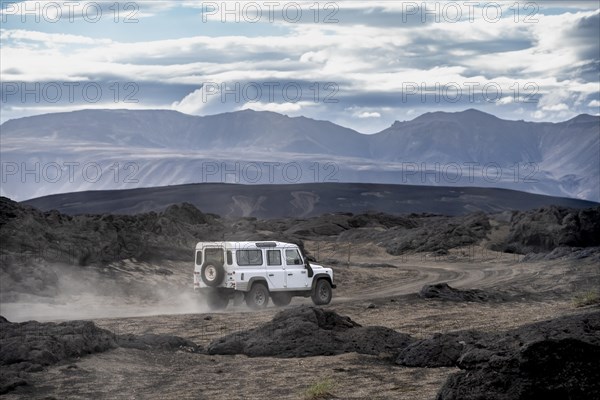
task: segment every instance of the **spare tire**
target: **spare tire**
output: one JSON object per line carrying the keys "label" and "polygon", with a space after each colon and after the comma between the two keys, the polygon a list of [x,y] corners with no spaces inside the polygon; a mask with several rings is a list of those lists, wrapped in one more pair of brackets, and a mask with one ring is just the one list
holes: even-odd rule
{"label": "spare tire", "polygon": [[201,272],[201,278],[206,285],[211,287],[215,287],[221,284],[224,278],[225,274],[224,268],[222,264],[217,263],[212,261],[210,262],[206,262],[202,265]]}

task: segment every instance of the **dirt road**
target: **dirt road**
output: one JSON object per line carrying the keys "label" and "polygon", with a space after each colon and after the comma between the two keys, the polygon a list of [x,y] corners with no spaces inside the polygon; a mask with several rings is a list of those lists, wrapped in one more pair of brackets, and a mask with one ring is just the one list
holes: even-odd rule
{"label": "dirt road", "polygon": [[[573,295],[600,284],[600,267],[586,260],[521,263],[511,255],[487,253],[480,249],[461,249],[440,257],[418,255],[394,258],[375,245],[356,249],[348,267],[345,257],[331,257],[338,286],[331,308],[363,325],[381,325],[418,337],[427,337],[434,333],[473,328],[488,332],[508,329],[532,322],[586,311],[573,306]],[[332,394],[341,399],[387,398],[416,400],[433,398],[453,368],[422,369],[393,366],[384,354],[369,356],[354,353],[327,357],[322,356],[297,359],[251,358],[244,356],[219,356],[154,350],[150,351],[120,348],[54,366],[35,374],[35,384],[6,395],[6,399],[25,398],[117,398],[128,399],[161,398],[174,399],[303,398],[307,388],[327,378],[333,383]],[[226,334],[252,328],[271,319],[278,310],[273,307],[253,313],[242,307],[232,307],[223,313],[209,313],[191,298],[183,296],[165,296],[162,303],[135,304],[133,299],[104,298],[105,303],[94,309],[106,311],[95,314],[93,320],[100,326],[119,334],[163,333],[181,336],[203,346]],[[415,295],[425,283],[448,282],[454,287],[500,291],[510,297],[508,301],[481,303],[449,302],[422,299]],[[189,266],[181,263],[168,266],[175,272],[169,282],[180,282],[183,288],[189,283]],[[2,312],[23,311],[23,306],[3,305]],[[309,302],[305,299],[294,299],[290,307]],[[50,306],[44,316],[52,318]]]}

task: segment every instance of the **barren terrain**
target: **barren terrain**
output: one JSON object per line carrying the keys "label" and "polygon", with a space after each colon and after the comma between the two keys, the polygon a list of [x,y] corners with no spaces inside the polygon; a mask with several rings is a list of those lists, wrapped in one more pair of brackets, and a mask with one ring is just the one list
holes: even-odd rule
{"label": "barren terrain", "polygon": [[[600,284],[600,268],[595,262],[559,260],[538,262],[519,262],[522,257],[494,252],[479,247],[454,249],[442,258],[420,253],[407,256],[392,256],[374,244],[362,244],[353,249],[350,264],[340,245],[319,243],[319,252],[333,263],[338,285],[333,303],[326,308],[348,316],[363,326],[380,325],[420,338],[427,338],[433,334],[471,329],[487,332],[503,331],[530,323],[562,316],[594,312],[594,307],[575,307],[574,295],[593,289]],[[432,399],[450,374],[458,368],[409,368],[390,364],[390,354],[371,355],[352,353],[301,358],[248,357],[243,355],[215,355],[153,349],[116,348],[105,352],[63,362],[31,374],[31,383],[6,394],[6,398],[228,398],[303,398],[308,387],[329,378],[333,386],[329,393],[337,398],[373,398]],[[44,316],[19,304],[2,304],[2,314],[10,320],[82,318],[87,313],[97,325],[118,335],[155,333],[181,336],[205,348],[213,340],[231,333],[247,331],[271,320],[280,309],[272,307],[260,312],[251,312],[241,305],[220,313],[211,313],[184,292],[189,288],[190,265],[177,263],[168,266],[174,273],[169,279],[174,285],[181,284],[182,295],[143,303],[137,295],[100,299],[103,303],[92,308],[74,296],[71,303],[44,308]],[[416,294],[424,284],[448,281],[452,287],[484,289],[487,293],[501,293],[501,300],[482,302],[451,302],[434,299],[423,299]],[[134,279],[147,279],[144,269],[152,266],[130,261],[122,265]],[[316,254],[317,242],[306,242],[306,248]],[[289,307],[295,307],[309,301],[296,298]],[[147,281],[149,291],[155,289],[158,283]]]}
{"label": "barren terrain", "polygon": [[[45,399],[80,398],[251,398],[358,398],[501,400],[537,398],[552,393],[583,400],[600,396],[600,377],[592,366],[600,356],[600,314],[598,307],[600,280],[600,208],[576,209],[553,206],[527,211],[477,212],[454,216],[429,214],[337,213],[305,218],[226,218],[204,213],[189,203],[171,205],[163,211],[132,215],[102,214],[66,215],[54,210],[45,212],[0,197],[0,393],[9,398]],[[192,290],[193,247],[197,241],[214,240],[279,240],[297,243],[309,258],[333,269],[336,286],[331,305],[315,309],[309,299],[294,299],[288,307],[253,312],[231,303],[225,312],[212,313]]]}

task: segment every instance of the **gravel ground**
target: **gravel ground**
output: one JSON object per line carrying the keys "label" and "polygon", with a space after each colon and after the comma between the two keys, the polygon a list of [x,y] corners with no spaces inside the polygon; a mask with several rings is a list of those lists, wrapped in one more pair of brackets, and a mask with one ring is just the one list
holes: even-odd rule
{"label": "gravel ground", "polygon": [[[599,266],[587,261],[549,261],[521,263],[507,255],[497,254],[473,258],[470,249],[459,250],[442,259],[424,255],[392,257],[376,246],[363,246],[347,266],[345,257],[337,255],[334,267],[339,287],[334,293],[335,299],[326,309],[348,316],[363,326],[380,325],[418,338],[465,329],[475,329],[485,332],[503,331],[541,320],[596,310],[598,307],[576,308],[573,301],[574,295],[597,285],[600,274]],[[236,398],[260,399],[269,398],[302,399],[310,386],[328,379],[332,382],[331,395],[341,399],[433,399],[454,368],[411,368],[393,365],[390,354],[373,355],[352,353],[301,358],[247,357],[243,355],[211,355],[153,349],[116,348],[112,350],[62,362],[31,374],[32,384],[20,387],[4,396],[8,399],[116,398],[131,399],[160,398],[172,399],[191,398],[197,399]],[[209,313],[200,305],[177,308],[179,299],[167,298],[173,301],[160,315],[149,315],[155,303],[137,304],[130,298],[119,307],[119,299],[106,299],[105,313],[92,319],[98,326],[118,334],[164,334],[180,336],[206,348],[210,342],[225,335],[254,328],[271,320],[279,310],[273,307],[253,313],[242,307],[232,307],[223,313]],[[434,299],[422,299],[417,294],[423,285],[445,281],[458,288],[501,291],[511,296],[509,300],[486,302],[451,302]],[[189,273],[184,264],[169,266],[176,271],[171,281],[184,280]],[[3,304],[3,312],[18,310],[26,317],[22,307]],[[310,302],[304,299],[294,299],[290,307]],[[190,312],[196,306],[198,312]]]}

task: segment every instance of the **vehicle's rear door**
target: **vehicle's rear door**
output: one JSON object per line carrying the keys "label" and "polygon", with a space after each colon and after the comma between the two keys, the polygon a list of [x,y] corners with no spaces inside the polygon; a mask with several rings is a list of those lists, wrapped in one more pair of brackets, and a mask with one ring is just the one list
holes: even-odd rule
{"label": "vehicle's rear door", "polygon": [[281,250],[277,249],[265,249],[266,256],[267,272],[267,279],[269,283],[269,289],[275,291],[279,289],[285,289],[286,287],[285,272],[282,260]]}

